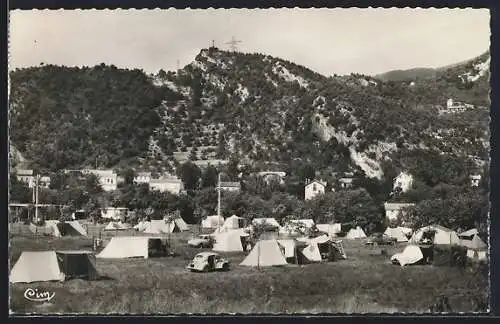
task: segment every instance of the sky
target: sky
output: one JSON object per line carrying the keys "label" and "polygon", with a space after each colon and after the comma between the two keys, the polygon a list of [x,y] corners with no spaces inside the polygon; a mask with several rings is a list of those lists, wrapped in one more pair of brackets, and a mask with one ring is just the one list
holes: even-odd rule
{"label": "sky", "polygon": [[289,60],[325,75],[358,73],[372,75],[392,70],[419,67],[439,67],[463,61],[484,53],[490,46],[489,10],[485,9],[357,9],[283,9],[192,9],[118,10],[51,10],[11,11],[9,27],[9,69],[50,64],[70,66],[91,66],[102,63],[112,64],[120,68],[137,68],[154,74],[160,69],[175,70],[192,62],[202,48],[208,48],[215,40],[215,46],[224,49],[229,49],[227,42],[234,38],[240,41],[237,51],[267,54]]}

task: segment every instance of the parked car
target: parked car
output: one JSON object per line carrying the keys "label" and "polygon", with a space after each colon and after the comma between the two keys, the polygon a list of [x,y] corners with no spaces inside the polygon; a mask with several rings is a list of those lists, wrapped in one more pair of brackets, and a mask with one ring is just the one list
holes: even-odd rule
{"label": "parked car", "polygon": [[203,234],[205,235],[199,235],[199,237],[191,239],[187,242],[189,246],[193,247],[202,248],[208,248],[212,247],[213,243],[213,239],[211,235]]}
{"label": "parked car", "polygon": [[186,268],[194,272],[204,272],[217,271],[219,270],[224,271],[228,271],[230,266],[230,262],[222,257],[217,253],[213,252],[201,252],[196,255],[191,262]]}
{"label": "parked car", "polygon": [[381,245],[393,245],[397,242],[397,238],[390,237],[382,233],[376,233],[369,237],[365,243],[365,245],[376,245],[374,246]]}

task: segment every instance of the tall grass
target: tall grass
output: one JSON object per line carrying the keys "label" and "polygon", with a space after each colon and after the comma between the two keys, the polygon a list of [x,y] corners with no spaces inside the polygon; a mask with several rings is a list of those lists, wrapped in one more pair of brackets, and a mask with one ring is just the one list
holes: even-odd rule
{"label": "tall grass", "polygon": [[[201,250],[186,247],[187,233],[173,235],[172,241],[179,256],[162,258],[117,260],[97,260],[98,271],[107,278],[96,281],[75,280],[12,285],[11,309],[15,312],[54,313],[114,313],[119,314],[130,313],[143,314],[147,313],[166,314],[180,313],[187,314],[244,313],[370,313],[425,312],[440,294],[448,296],[454,311],[468,312],[474,310],[474,296],[482,296],[488,288],[487,279],[482,272],[445,267],[423,266],[402,267],[390,264],[389,257],[381,254],[379,249],[366,248],[358,242],[346,242],[345,247],[349,259],[330,263],[255,269],[237,265],[245,258],[243,254],[226,254],[232,263],[232,271],[212,273],[190,273],[184,268],[190,258]],[[68,248],[82,248],[89,240],[43,238],[36,241],[26,238],[16,238],[11,241],[13,259],[23,250],[32,249],[39,250]],[[27,287],[53,291],[57,294],[50,304],[39,307],[23,298],[23,292]],[[390,255],[403,247],[396,247],[388,250]]]}

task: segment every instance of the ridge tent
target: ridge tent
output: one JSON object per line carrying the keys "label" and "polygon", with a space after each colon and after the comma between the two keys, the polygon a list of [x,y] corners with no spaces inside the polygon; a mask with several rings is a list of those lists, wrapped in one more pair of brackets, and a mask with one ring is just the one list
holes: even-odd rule
{"label": "ridge tent", "polygon": [[223,225],[224,228],[231,229],[237,229],[243,227],[243,224],[244,218],[236,216],[237,215],[232,215],[226,219]]}
{"label": "ridge tent", "polygon": [[244,252],[241,236],[241,231],[229,231],[224,233],[220,233],[216,238],[216,242],[214,245],[212,250],[218,252]]}
{"label": "ridge tent", "polygon": [[280,228],[280,224],[277,222],[275,218],[256,218],[252,220],[252,224],[256,226],[265,226],[267,227],[279,229]]}
{"label": "ridge tent", "polygon": [[362,228],[359,226],[358,226],[354,229],[355,228],[350,229],[348,233],[346,235],[346,239],[355,239],[366,238],[366,235]]}
{"label": "ridge tent", "polygon": [[487,244],[478,236],[480,235],[475,234],[472,239],[473,240],[464,239],[460,240],[460,245],[461,245],[467,248],[467,257],[472,258],[470,259],[486,260],[486,256],[488,248]]}
{"label": "ridge tent", "polygon": [[331,236],[335,236],[336,234],[341,232],[341,224],[339,223],[335,223],[337,224],[316,224],[317,229],[321,232],[325,233]]}
{"label": "ridge tent", "polygon": [[51,235],[56,237],[69,236],[87,236],[87,232],[83,226],[77,221],[69,221],[61,222],[57,220],[46,220],[44,226],[37,226],[33,224],[30,224],[30,230],[34,233],[42,233],[47,235]]}
{"label": "ridge tent", "polygon": [[287,263],[284,253],[276,240],[261,240],[263,241],[258,241],[246,258],[239,264],[245,266],[260,267],[275,266],[286,265]]}
{"label": "ridge tent", "polygon": [[302,250],[302,253],[309,261],[314,262],[318,262],[322,261],[322,259],[320,251],[317,243],[311,242]]}
{"label": "ridge tent", "polygon": [[221,227],[224,223],[225,222],[223,216],[213,215],[212,216],[208,216],[204,219],[202,221],[202,228],[216,228]]}
{"label": "ridge tent", "polygon": [[131,228],[130,224],[126,223],[110,221],[106,227],[103,230],[107,231],[112,230],[127,230]]}
{"label": "ridge tent", "polygon": [[460,242],[459,238],[456,232],[449,229],[445,227],[438,225],[432,225],[423,227],[416,231],[413,235],[410,241],[413,243],[419,243],[422,239],[425,232],[431,231],[435,231],[434,239],[433,243],[439,245],[452,245],[459,244]]}
{"label": "ridge tent", "polygon": [[142,221],[141,221],[133,227],[135,229],[139,231],[144,231],[146,228],[146,223],[148,222]]}
{"label": "ridge tent", "polygon": [[175,232],[179,232],[181,230],[176,226],[175,222],[168,223],[164,220],[150,220],[152,221],[145,222],[143,232],[149,234],[163,234]]}
{"label": "ridge tent", "polygon": [[111,238],[111,240],[101,252],[95,256],[98,258],[126,258],[139,257],[148,258],[150,249],[158,249],[163,243],[161,239],[157,237],[135,236],[116,236]]}
{"label": "ridge tent", "polygon": [[91,280],[96,279],[98,275],[92,256],[92,252],[82,251],[44,251],[40,252],[23,252],[10,272],[9,281],[12,283],[27,283],[45,281],[62,281],[74,277],[85,277]]}
{"label": "ridge tent", "polygon": [[419,246],[413,245],[407,245],[403,251],[404,252],[398,253],[396,254],[391,257],[391,262],[395,264],[397,263],[401,265],[402,266],[414,264],[418,262],[424,258],[424,256]]}
{"label": "ridge tent", "polygon": [[183,219],[179,217],[179,218],[174,219],[175,224],[179,227],[180,231],[185,231],[189,230],[189,228],[187,224]]}
{"label": "ridge tent", "polygon": [[474,235],[478,234],[478,230],[475,228],[459,233],[458,235],[460,239],[471,239],[475,236]]}
{"label": "ridge tent", "polygon": [[404,233],[401,229],[397,227],[395,228],[387,227],[387,228],[384,233],[384,235],[386,235],[397,240],[397,242],[407,242],[408,240],[407,236]]}

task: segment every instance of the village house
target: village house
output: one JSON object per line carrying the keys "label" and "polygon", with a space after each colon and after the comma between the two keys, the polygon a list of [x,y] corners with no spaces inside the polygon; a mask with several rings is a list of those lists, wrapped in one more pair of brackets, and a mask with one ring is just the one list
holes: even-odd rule
{"label": "village house", "polygon": [[270,183],[271,181],[275,181],[281,184],[285,183],[284,182],[284,179],[286,175],[286,173],[285,172],[273,171],[261,171],[263,172],[258,172],[258,176],[262,177],[263,179],[266,183]]}
{"label": "village house", "polygon": [[347,172],[345,173],[344,173],[343,177],[339,178],[338,180],[340,187],[340,188],[345,189],[351,188],[353,184],[354,176],[355,175],[351,172]]}
{"label": "village house", "polygon": [[152,178],[151,173],[152,172],[138,172],[133,179],[134,183],[138,184],[142,184],[146,183],[149,184]]}
{"label": "village house", "polygon": [[305,192],[304,196],[305,200],[309,200],[315,197],[320,194],[324,194],[327,183],[321,180],[314,180],[312,181],[306,180]]}
{"label": "village house", "polygon": [[470,175],[471,185],[473,187],[479,187],[482,176],[478,174],[473,174],[475,175]]}
{"label": "village house", "polygon": [[440,110],[440,114],[453,113],[459,113],[464,112],[469,109],[474,108],[474,106],[470,104],[455,101],[451,98],[450,97],[447,101],[446,109],[442,109]]}
{"label": "village house", "polygon": [[33,187],[34,181],[34,171],[32,170],[19,169],[17,170],[16,171],[16,177],[18,181],[23,182],[29,185],[30,188]]}
{"label": "village house", "polygon": [[184,189],[184,187],[183,183],[180,178],[174,177],[165,177],[165,176],[158,179],[150,179],[149,184],[150,189],[153,190],[157,190],[161,192],[169,192],[175,195],[179,195]]}
{"label": "village house", "polygon": [[386,217],[389,221],[396,220],[398,219],[398,217],[404,216],[406,212],[406,208],[411,207],[415,205],[414,203],[391,203],[385,202],[384,205]]}
{"label": "village house", "polygon": [[84,174],[93,174],[97,176],[99,180],[99,184],[100,184],[104,191],[113,191],[117,189],[117,184],[118,180],[116,172],[112,170],[94,170],[86,169],[81,171]]}
{"label": "village house", "polygon": [[124,207],[104,207],[106,208],[101,208],[101,217],[107,219],[119,220],[122,219],[126,218],[128,214],[128,209]]}
{"label": "village house", "polygon": [[220,189],[224,191],[230,191],[237,192],[241,190],[241,186],[240,182],[220,182]]}

